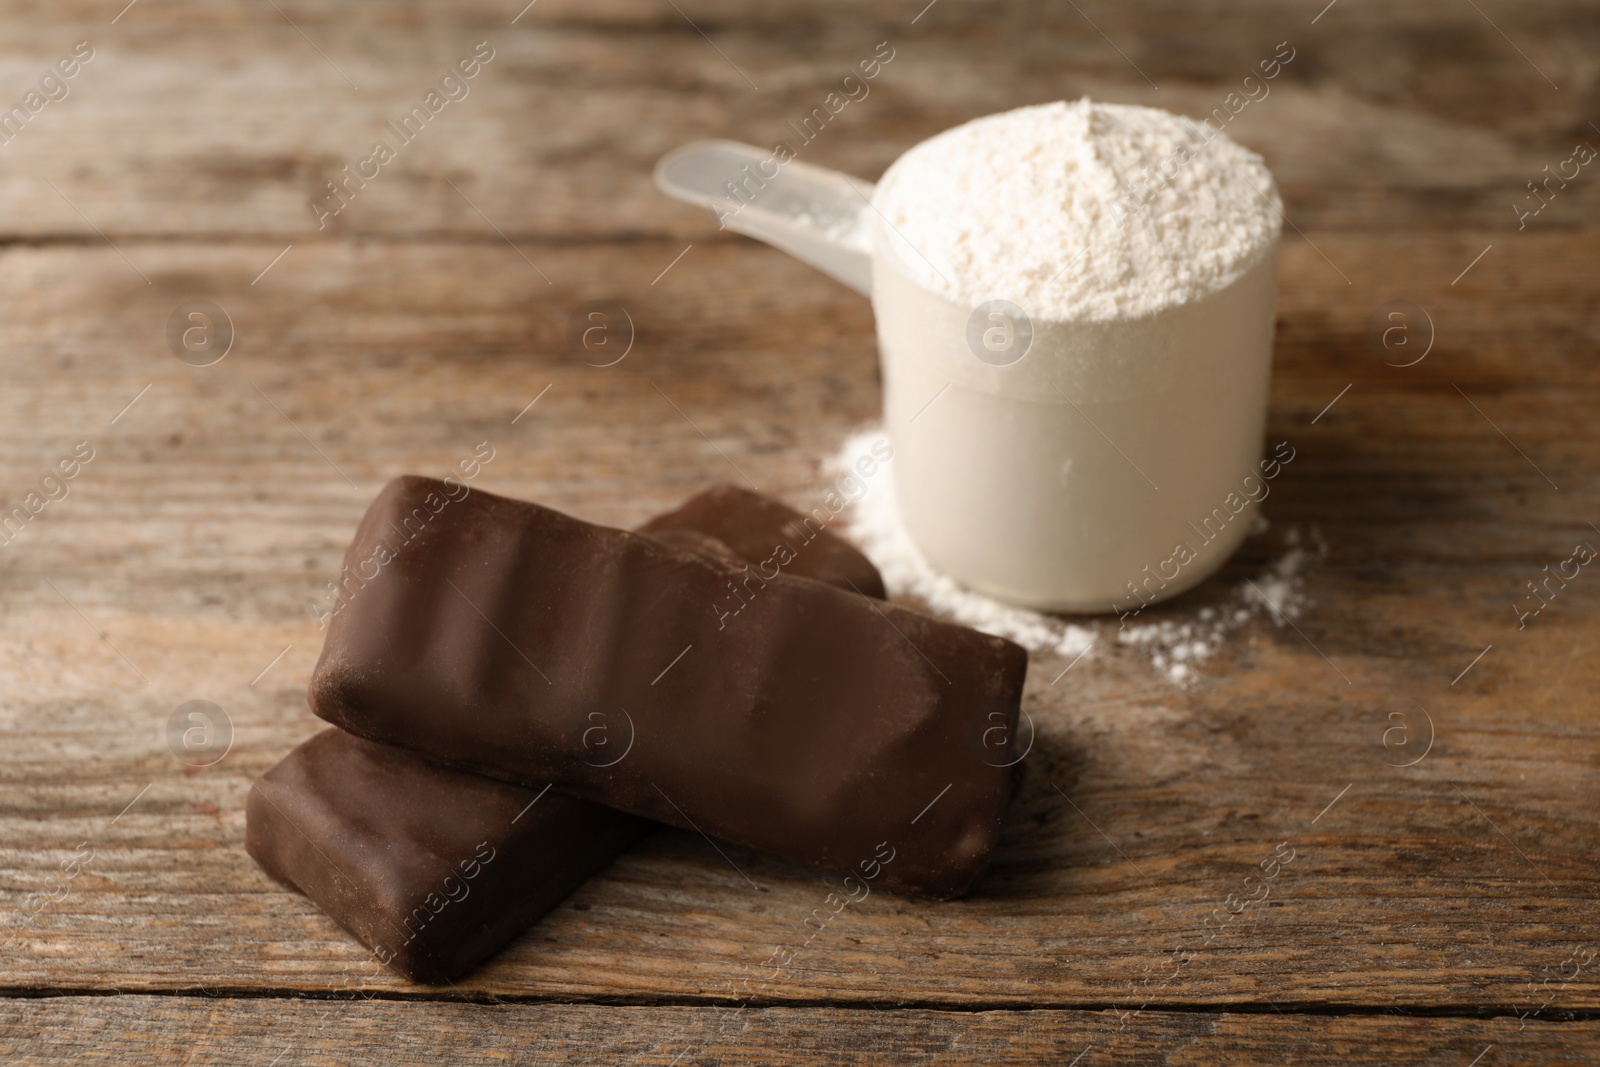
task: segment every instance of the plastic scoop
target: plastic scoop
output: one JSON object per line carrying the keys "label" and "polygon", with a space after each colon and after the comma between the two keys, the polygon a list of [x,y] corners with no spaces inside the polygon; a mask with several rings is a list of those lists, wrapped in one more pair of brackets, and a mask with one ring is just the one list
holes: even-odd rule
{"label": "plastic scoop", "polygon": [[658,163],[653,174],[658,188],[673,198],[712,210],[723,227],[771,244],[866,296],[871,296],[871,246],[864,220],[875,185],[842,173],[793,161],[779,165],[770,151],[723,139],[691,142],[668,153]]}

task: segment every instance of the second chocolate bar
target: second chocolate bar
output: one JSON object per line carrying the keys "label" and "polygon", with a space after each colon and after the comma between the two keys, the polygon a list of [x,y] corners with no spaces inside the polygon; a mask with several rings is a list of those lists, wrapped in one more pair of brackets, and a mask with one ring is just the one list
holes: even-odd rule
{"label": "second chocolate bar", "polygon": [[768,578],[780,573],[816,579],[880,599],[886,595],[882,577],[870,561],[855,547],[825,529],[826,521],[815,518],[821,508],[806,516],[771,498],[727,484],[715,486],[691,498],[680,507],[639,527],[639,532],[657,536],[687,529],[709,535],[728,546],[736,554],[735,565],[747,570],[753,568],[759,577]]}
{"label": "second chocolate bar", "polygon": [[439,766],[402,749],[371,742],[337,729],[327,729],[297,747],[253,785],[247,798],[246,849],[269,874],[301,890],[373,952],[378,961],[415,982],[449,982],[504,946],[586,879],[643,836],[653,824],[606,807]]}
{"label": "second chocolate bar", "polygon": [[[884,886],[941,898],[965,893],[986,867],[1013,784],[1008,755],[1026,667],[1024,650],[1008,641],[782,573],[768,579],[716,559],[479,491],[453,500],[445,483],[407,476],[388,484],[363,519],[345,559],[351,571],[370,576],[334,618],[310,689],[313,711],[339,726],[471,770],[580,797],[844,873],[872,867]],[[608,732],[603,754],[587,741],[598,727]]]}

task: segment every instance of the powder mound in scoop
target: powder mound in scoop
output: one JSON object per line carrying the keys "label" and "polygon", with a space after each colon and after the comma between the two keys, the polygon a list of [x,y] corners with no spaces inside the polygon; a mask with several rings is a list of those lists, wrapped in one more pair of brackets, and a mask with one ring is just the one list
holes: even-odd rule
{"label": "powder mound in scoop", "polygon": [[935,136],[909,150],[887,170],[873,197],[884,222],[878,235],[892,257],[920,286],[964,305],[1007,299],[1035,318],[1057,321],[1095,321],[1146,316],[1224,289],[1260,260],[1280,232],[1281,206],[1273,178],[1260,157],[1207,126],[1157,109],[1084,100],[1032,106],[981,118]]}

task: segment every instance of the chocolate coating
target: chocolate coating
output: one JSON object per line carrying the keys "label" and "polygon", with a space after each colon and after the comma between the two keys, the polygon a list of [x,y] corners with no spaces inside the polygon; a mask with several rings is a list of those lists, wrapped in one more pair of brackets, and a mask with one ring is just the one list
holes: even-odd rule
{"label": "chocolate coating", "polygon": [[640,526],[639,532],[658,536],[662,531],[685,528],[710,535],[726,544],[741,560],[749,561],[764,578],[780,570],[785,574],[816,579],[883,600],[886,594],[881,575],[866,556],[844,539],[825,529],[823,520],[803,514],[761,494],[722,483],[701,492],[676,510]]}
{"label": "chocolate coating", "polygon": [[883,887],[937,897],[959,896],[986,868],[1012,786],[1009,758],[1027,660],[1020,646],[803,578],[761,575],[642,536],[582,522],[546,508],[424,478],[404,477],[387,484],[361,521],[345,562],[360,580],[333,618],[309,693],[314,712],[347,730],[480,773],[559,791],[838,872],[859,873],[871,864]]}
{"label": "chocolate coating", "polygon": [[329,728],[302,744],[252,786],[247,800],[246,849],[270,875],[301,890],[390,967],[415,982],[440,983],[459,976],[496,951],[648,831],[650,822],[609,808],[444,767],[402,750]]}
{"label": "chocolate coating", "polygon": [[[647,821],[606,807],[447,768],[399,747],[371,742],[331,728],[296,748],[254,786],[247,801],[246,849],[270,875],[304,892],[391,968],[414,981],[441,983],[459,977],[521,933],[588,875],[611,861],[649,828]],[[711,497],[712,508],[681,509],[652,523],[652,537],[737,567],[745,564],[725,543],[684,524],[708,520],[737,525],[757,540],[762,521],[770,522],[767,539],[782,538],[787,509],[768,509],[758,494],[737,492]],[[826,558],[844,560],[843,568],[814,567],[812,575],[846,588],[870,564],[843,540]]]}

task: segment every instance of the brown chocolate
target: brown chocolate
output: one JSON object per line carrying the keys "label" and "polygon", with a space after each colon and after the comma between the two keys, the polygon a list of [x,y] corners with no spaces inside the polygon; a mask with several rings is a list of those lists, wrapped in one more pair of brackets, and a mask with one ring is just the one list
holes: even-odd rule
{"label": "brown chocolate", "polygon": [[1012,783],[1009,760],[1027,657],[1014,643],[782,572],[771,578],[643,536],[584,523],[549,509],[412,476],[387,485],[364,517],[345,559],[355,582],[332,621],[310,691],[313,711],[344,729],[473,771],[586,799],[842,873],[873,867],[883,886],[936,897],[960,896],[986,867]]}
{"label": "brown chocolate", "polygon": [[664,531],[688,528],[721,540],[760,576],[768,579],[778,573],[816,579],[880,599],[886,596],[882,578],[870,561],[848,542],[824,528],[826,520],[818,517],[821,507],[808,516],[759,493],[724,484],[706,490],[687,501],[683,506],[640,527],[639,532],[658,536]]}
{"label": "brown chocolate", "polygon": [[[413,981],[437,983],[454,980],[521,933],[594,871],[610,862],[650,827],[648,821],[606,807],[445,767],[407,751],[330,728],[298,747],[254,785],[247,801],[246,848],[269,874],[307,894],[386,965]],[[739,526],[755,539],[763,521],[768,522],[767,540],[784,537],[785,509],[768,509],[758,494],[716,493],[713,508],[682,509],[651,524],[655,538],[737,567],[746,564],[723,542],[682,524],[699,520]],[[824,531],[816,540],[838,544],[813,562],[812,576],[846,587],[872,565],[847,544]],[[589,736],[589,749],[603,761],[607,741],[604,728]]]}
{"label": "brown chocolate", "polygon": [[457,977],[499,949],[649,830],[650,822],[606,807],[441,766],[403,750],[329,728],[302,744],[253,785],[247,800],[246,849],[269,874],[301,890],[388,966],[416,982],[441,983]]}

